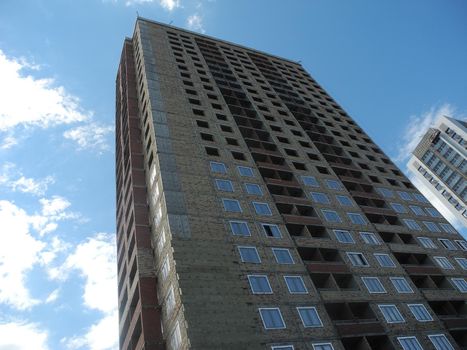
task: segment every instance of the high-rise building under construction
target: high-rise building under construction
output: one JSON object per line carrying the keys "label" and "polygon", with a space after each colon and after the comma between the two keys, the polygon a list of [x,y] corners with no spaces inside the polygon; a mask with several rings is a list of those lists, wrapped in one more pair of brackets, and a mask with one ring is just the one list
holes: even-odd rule
{"label": "high-rise building under construction", "polygon": [[132,39],[125,39],[116,82],[116,152],[118,283],[121,349],[271,350],[462,349],[467,348],[467,252],[467,244],[347,113],[334,101],[298,63],[234,44],[138,17]]}

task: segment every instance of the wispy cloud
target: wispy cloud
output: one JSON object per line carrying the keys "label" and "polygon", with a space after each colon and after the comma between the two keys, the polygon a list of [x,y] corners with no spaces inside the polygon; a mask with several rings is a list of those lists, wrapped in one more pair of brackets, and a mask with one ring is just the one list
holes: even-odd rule
{"label": "wispy cloud", "polygon": [[97,150],[101,152],[109,150],[108,136],[113,133],[114,128],[111,126],[102,125],[97,123],[89,123],[89,124],[76,127],[72,129],[68,130],[63,134],[66,139],[72,140],[78,144],[79,149],[92,149]]}
{"label": "wispy cloud", "polygon": [[203,21],[201,16],[197,13],[190,15],[187,19],[187,24],[186,22],[187,27],[191,30],[200,32],[201,33],[205,33],[205,30],[203,26]]}
{"label": "wispy cloud", "polygon": [[178,0],[127,0],[125,4],[129,6],[136,4],[152,3],[156,3],[162,7],[164,9],[168,11],[172,11],[177,8],[181,7],[180,1]]}
{"label": "wispy cloud", "polygon": [[401,162],[406,162],[417,145],[429,127],[430,128],[438,118],[444,115],[448,116],[452,116],[455,111],[454,107],[447,103],[440,106],[431,108],[430,110],[419,115],[410,116],[409,121],[405,128],[401,139],[402,139],[398,146],[398,150],[396,158],[396,161]]}
{"label": "wispy cloud", "polygon": [[24,71],[31,68],[38,69],[38,66],[29,63],[23,59],[18,59],[8,56],[0,49],[0,96],[2,96],[2,102],[0,105],[0,132],[9,131],[19,126],[47,128],[51,126],[63,124],[69,124],[84,121],[91,117],[91,113],[83,110],[79,104],[80,102],[78,98],[68,93],[63,86],[58,86],[52,78],[42,79],[38,79],[30,75],[25,75]]}
{"label": "wispy cloud", "polygon": [[60,341],[69,349],[79,349],[84,347],[88,349],[97,350],[104,350],[117,349],[118,329],[117,304],[117,290],[116,246],[114,234],[99,233],[77,246],[73,254],[68,257],[63,265],[59,270],[57,276],[66,277],[74,271],[78,271],[85,280],[83,295],[83,302],[84,306],[90,309],[102,312],[102,317],[87,330],[85,334],[63,339]]}
{"label": "wispy cloud", "polygon": [[47,350],[50,348],[47,346],[48,332],[45,330],[41,329],[39,325],[32,323],[14,321],[12,322],[0,322],[0,349],[28,350],[32,349],[39,350]]}
{"label": "wispy cloud", "polygon": [[31,178],[24,176],[22,172],[18,170],[15,164],[9,162],[2,165],[0,172],[0,186],[7,188],[12,191],[26,193],[38,196],[44,195],[49,185],[54,183],[55,181],[53,176],[48,176],[42,179],[37,179]]}

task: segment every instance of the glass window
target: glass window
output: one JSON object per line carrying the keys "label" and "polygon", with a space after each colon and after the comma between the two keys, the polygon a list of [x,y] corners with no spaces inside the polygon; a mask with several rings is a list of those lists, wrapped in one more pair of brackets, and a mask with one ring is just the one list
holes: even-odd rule
{"label": "glass window", "polygon": [[423,247],[432,249],[436,249],[437,247],[433,241],[429,238],[425,237],[420,237],[416,238],[418,239],[420,243]]}
{"label": "glass window", "polygon": [[362,225],[366,225],[367,223],[365,219],[361,214],[355,213],[347,213],[348,216],[353,224]]}
{"label": "glass window", "polygon": [[460,278],[451,278],[451,280],[455,287],[456,287],[462,292],[467,292],[467,281],[464,280],[466,279]]}
{"label": "glass window", "polygon": [[286,328],[286,326],[283,319],[279,308],[259,308],[259,312],[265,329],[281,329]]}
{"label": "glass window", "polygon": [[294,264],[294,261],[290,253],[289,249],[283,248],[272,248],[273,253],[278,264]]}
{"label": "glass window", "polygon": [[403,219],[404,222],[408,228],[412,230],[416,230],[420,231],[421,229],[421,228],[417,222],[415,220],[411,219]]}
{"label": "glass window", "polygon": [[389,323],[398,323],[405,322],[404,318],[403,317],[395,305],[378,305],[379,308],[385,318],[386,322]]}
{"label": "glass window", "polygon": [[393,198],[394,196],[394,195],[393,191],[385,188],[377,188],[376,190],[384,197],[389,198]]}
{"label": "glass window", "polygon": [[261,263],[261,261],[258,253],[256,247],[250,246],[238,246],[239,254],[240,252],[241,261],[247,263]]}
{"label": "glass window", "polygon": [[309,327],[322,327],[323,325],[321,321],[317,311],[315,307],[297,307],[297,310],[304,326],[304,327],[308,328]]}
{"label": "glass window", "polygon": [[457,248],[453,242],[447,239],[438,239],[439,241],[443,246],[444,247],[449,250],[457,250]]}
{"label": "glass window", "polygon": [[340,217],[336,211],[330,210],[321,210],[326,221],[330,222],[341,223],[342,221]]}
{"label": "glass window", "polygon": [[280,238],[282,237],[281,232],[278,226],[274,224],[268,224],[262,223],[261,225],[266,236],[271,237]]}
{"label": "glass window", "polygon": [[234,235],[246,236],[250,236],[251,234],[247,223],[243,221],[229,221],[230,226],[231,230]]}
{"label": "glass window", "polygon": [[423,304],[408,304],[408,306],[410,310],[416,319],[421,322],[426,322],[434,320],[426,308]]}
{"label": "glass window", "polygon": [[463,250],[467,250],[467,242],[464,240],[455,240],[455,241],[459,247]]}
{"label": "glass window", "polygon": [[395,267],[396,265],[388,254],[376,253],[374,255],[381,267]]}
{"label": "glass window", "polygon": [[257,184],[246,183],[245,186],[246,190],[248,194],[256,195],[260,195],[261,197],[262,193],[263,195],[261,187]]}
{"label": "glass window", "polygon": [[254,177],[254,173],[252,168],[250,167],[241,166],[237,166],[237,169],[240,175],[241,176],[250,177]]}
{"label": "glass window", "polygon": [[350,232],[345,230],[334,230],[334,234],[335,234],[337,240],[342,243],[355,243],[353,238]]}
{"label": "glass window", "polygon": [[311,195],[314,201],[317,203],[325,204],[329,204],[330,202],[330,201],[327,195],[323,193],[317,192],[311,192]]}
{"label": "glass window", "polygon": [[217,189],[221,191],[232,192],[234,192],[233,186],[231,181],[229,180],[215,179]]}
{"label": "glass window", "polygon": [[340,205],[345,206],[353,206],[353,202],[352,201],[348,196],[342,195],[336,195],[336,197]]}
{"label": "glass window", "polygon": [[287,285],[288,289],[291,294],[307,294],[308,292],[303,280],[301,276],[284,276],[284,279]]}
{"label": "glass window", "polygon": [[330,343],[318,343],[316,344],[312,344],[313,348],[313,350],[334,350],[333,345]]}
{"label": "glass window", "polygon": [[334,180],[326,179],[325,181],[328,188],[330,189],[337,190],[341,190],[342,188],[342,186],[340,182],[336,180]]}
{"label": "glass window", "polygon": [[379,278],[375,277],[362,277],[362,280],[364,283],[370,294],[371,293],[386,293],[386,291],[384,287],[380,281]]}
{"label": "glass window", "polygon": [[290,345],[281,345],[279,346],[273,346],[272,345],[271,350],[294,350],[294,346]]}
{"label": "glass window", "polygon": [[455,229],[449,224],[445,223],[439,223],[439,224],[443,230],[444,231],[448,233],[453,233],[453,234],[457,233]]}
{"label": "glass window", "polygon": [[430,232],[441,232],[437,225],[433,222],[423,221],[423,223]]}
{"label": "glass window", "polygon": [[272,294],[272,289],[266,275],[248,275],[248,279],[252,293],[255,294]]}
{"label": "glass window", "polygon": [[429,203],[429,201],[422,195],[418,193],[413,193],[414,198],[418,201],[422,203]]}
{"label": "glass window", "polygon": [[413,291],[411,287],[407,281],[404,277],[390,277],[390,279],[394,287],[398,293],[413,293]]}
{"label": "glass window", "polygon": [[272,215],[272,212],[268,204],[266,203],[258,202],[254,202],[252,203],[255,209],[257,215],[270,216]]}
{"label": "glass window", "polygon": [[242,212],[242,210],[240,204],[238,200],[228,199],[222,199],[224,210],[230,212]]}
{"label": "glass window", "polygon": [[434,208],[426,207],[425,209],[429,214],[430,216],[435,217],[442,217],[440,213]]}
{"label": "glass window", "polygon": [[373,245],[380,245],[381,243],[374,233],[366,232],[360,232],[360,235],[362,239],[366,244]]}
{"label": "glass window", "polygon": [[467,259],[465,258],[455,258],[455,259],[460,267],[465,270],[467,270]]}
{"label": "glass window", "polygon": [[396,211],[398,213],[407,213],[407,211],[406,207],[401,204],[397,203],[390,203],[390,204],[394,211]]}
{"label": "glass window", "polygon": [[420,344],[415,336],[410,336],[412,337],[397,337],[398,341],[404,350],[424,350]]}
{"label": "glass window", "polygon": [[402,191],[398,191],[399,197],[404,200],[407,201],[411,201],[412,199],[411,195],[409,193]]}
{"label": "glass window", "polygon": [[454,269],[454,267],[446,257],[436,256],[438,257],[434,257],[435,260],[440,267],[444,269]]}
{"label": "glass window", "polygon": [[225,164],[223,163],[211,161],[210,164],[210,166],[211,172],[215,173],[219,173],[226,174],[227,172],[227,170]]}
{"label": "glass window", "polygon": [[319,187],[319,184],[315,177],[311,176],[301,176],[302,181],[304,184],[304,185],[312,187]]}
{"label": "glass window", "polygon": [[436,350],[454,350],[453,346],[451,344],[447,338],[444,334],[439,334],[435,335],[429,335],[428,337],[434,346]]}
{"label": "glass window", "polygon": [[409,206],[413,213],[418,216],[422,216],[426,215],[422,208],[418,206],[412,205]]}
{"label": "glass window", "polygon": [[346,252],[347,255],[354,266],[369,266],[369,264],[368,262],[362,253],[354,252]]}

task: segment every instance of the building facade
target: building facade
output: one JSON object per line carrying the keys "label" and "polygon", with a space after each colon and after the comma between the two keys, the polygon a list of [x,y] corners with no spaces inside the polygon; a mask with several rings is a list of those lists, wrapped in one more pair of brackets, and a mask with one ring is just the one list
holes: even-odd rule
{"label": "building facade", "polygon": [[467,347],[467,279],[467,243],[413,186],[369,137],[297,62],[138,17],[132,39],[125,40],[117,77],[116,100],[116,152],[118,283],[121,349],[279,350],[460,349]]}
{"label": "building facade", "polygon": [[411,158],[408,163],[408,167],[455,216],[460,221],[467,227],[467,124],[466,122],[443,116],[437,121],[435,126],[429,129],[415,149]]}

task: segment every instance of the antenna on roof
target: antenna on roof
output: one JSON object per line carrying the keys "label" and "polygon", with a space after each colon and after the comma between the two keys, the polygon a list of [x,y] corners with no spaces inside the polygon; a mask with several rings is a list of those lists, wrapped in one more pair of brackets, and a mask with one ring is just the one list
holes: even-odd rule
{"label": "antenna on roof", "polygon": [[138,11],[136,11],[137,17],[138,19],[140,17]]}
{"label": "antenna on roof", "polygon": [[173,21],[172,19],[169,23],[169,25],[172,25]]}

